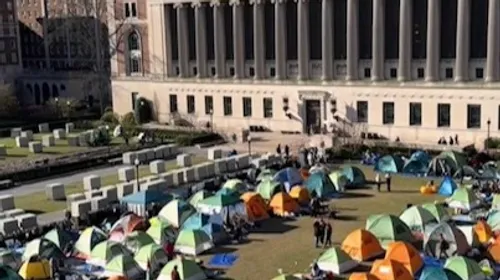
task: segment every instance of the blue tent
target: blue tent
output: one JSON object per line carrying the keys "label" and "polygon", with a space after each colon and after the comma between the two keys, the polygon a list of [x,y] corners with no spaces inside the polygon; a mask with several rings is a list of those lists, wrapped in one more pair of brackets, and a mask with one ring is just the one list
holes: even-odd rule
{"label": "blue tent", "polygon": [[145,190],[147,191],[143,191],[128,195],[122,198],[121,201],[123,203],[131,204],[148,205],[154,203],[162,204],[167,203],[173,199],[173,198],[170,194],[166,194],[162,192],[155,190]]}
{"label": "blue tent", "polygon": [[349,186],[362,186],[366,183],[366,178],[362,170],[357,167],[353,166],[345,166],[342,170],[343,175],[345,175],[349,181],[348,187]]}
{"label": "blue tent", "polygon": [[304,186],[308,189],[310,194],[317,197],[327,197],[332,195],[337,192],[333,183],[330,179],[329,176],[322,172],[318,172],[309,176],[309,178],[304,182]]}
{"label": "blue tent", "polygon": [[488,167],[483,170],[482,174],[480,174],[479,179],[484,180],[494,180],[499,179],[500,176],[499,175],[497,171],[492,168]]}
{"label": "blue tent", "polygon": [[276,173],[273,179],[278,182],[288,187],[289,188],[293,186],[302,184],[303,181],[300,173],[298,169],[290,167],[288,167]]}
{"label": "blue tent", "polygon": [[218,222],[217,218],[208,215],[197,213],[188,218],[182,225],[182,229],[191,230],[197,230],[197,229],[205,231],[209,236],[213,238],[214,236],[223,232],[223,228],[221,224],[222,220],[221,218]]}
{"label": "blue tent", "polygon": [[417,279],[422,280],[460,280],[461,278],[455,273],[447,269],[439,268],[441,267],[425,267],[422,272],[419,278]]}
{"label": "blue tent", "polygon": [[458,187],[458,186],[454,180],[451,177],[447,176],[442,181],[439,187],[438,193],[443,196],[450,197]]}
{"label": "blue tent", "polygon": [[413,153],[409,160],[406,163],[403,168],[403,173],[412,174],[423,174],[427,173],[431,159],[427,153],[423,151],[418,151],[414,153]]}
{"label": "blue tent", "polygon": [[404,166],[404,162],[402,158],[398,156],[392,155],[387,155],[382,157],[376,162],[374,170],[378,172],[389,173],[397,173],[402,171]]}

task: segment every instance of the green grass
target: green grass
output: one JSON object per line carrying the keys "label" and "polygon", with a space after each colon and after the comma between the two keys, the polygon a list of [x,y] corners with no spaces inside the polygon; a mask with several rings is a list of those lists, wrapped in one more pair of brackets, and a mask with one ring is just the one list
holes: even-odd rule
{"label": "green grass", "polygon": [[[0,158],[0,166],[8,162],[12,164],[12,161],[29,158],[41,157],[46,156],[54,156],[68,154],[85,151],[91,149],[91,147],[81,147],[69,146],[66,140],[56,140],[56,145],[52,147],[43,147],[43,152],[36,154],[30,152],[28,148],[22,148],[16,147],[15,138],[0,138],[0,145],[4,145],[6,148],[7,156]],[[124,143],[123,139],[121,137],[117,138],[113,138],[111,145],[118,145]],[[51,135],[50,133],[48,134],[34,134],[34,141],[42,141],[43,135]],[[74,136],[78,135],[78,133],[71,133],[70,136]]]}
{"label": "green grass", "polygon": [[[52,201],[47,199],[44,190],[27,195],[19,196],[14,196],[16,208],[24,209],[29,212],[45,213],[63,210],[66,208],[66,201]],[[83,182],[75,182],[65,186],[66,195],[83,192]],[[113,175],[107,176],[101,178],[101,186],[115,185],[120,183],[117,173]],[[152,175],[149,170],[149,166],[141,166],[139,170],[140,178]],[[200,163],[205,162],[207,158],[199,157],[193,157],[193,165]],[[166,164],[166,170],[172,170],[179,168],[176,163],[172,162]]]}

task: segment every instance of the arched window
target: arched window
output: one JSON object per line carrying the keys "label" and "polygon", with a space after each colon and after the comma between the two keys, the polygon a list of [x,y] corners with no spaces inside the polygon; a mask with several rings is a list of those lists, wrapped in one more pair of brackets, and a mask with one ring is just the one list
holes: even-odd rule
{"label": "arched window", "polygon": [[128,57],[128,74],[139,73],[143,72],[142,71],[142,62],[141,41],[139,35],[137,31],[134,31],[129,34],[127,41]]}

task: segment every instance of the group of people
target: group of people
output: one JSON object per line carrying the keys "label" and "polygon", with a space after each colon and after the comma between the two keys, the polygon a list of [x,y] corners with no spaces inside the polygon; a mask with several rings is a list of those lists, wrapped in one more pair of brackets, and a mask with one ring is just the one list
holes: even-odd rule
{"label": "group of people", "polygon": [[439,139],[437,143],[439,144],[437,145],[459,145],[459,141],[457,133],[454,138],[451,136],[449,136],[449,140],[448,142],[444,136]]}
{"label": "group of people", "polygon": [[319,248],[322,244],[324,248],[332,245],[332,233],[333,229],[331,223],[328,221],[326,221],[321,218],[316,220],[315,221],[313,225],[315,241],[315,246]]}
{"label": "group of people", "polygon": [[[384,179],[387,187],[387,191],[390,192],[391,190],[391,181],[392,179],[390,174],[388,173],[387,172],[384,176]],[[375,177],[375,181],[377,185],[377,189],[380,193],[382,184],[382,179],[380,173],[377,173]]]}

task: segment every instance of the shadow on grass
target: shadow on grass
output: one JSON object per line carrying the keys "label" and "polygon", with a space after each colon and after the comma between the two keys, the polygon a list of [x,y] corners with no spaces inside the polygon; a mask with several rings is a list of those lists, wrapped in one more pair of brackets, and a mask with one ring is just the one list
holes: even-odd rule
{"label": "shadow on grass", "polygon": [[419,190],[391,190],[391,193],[400,193],[405,194],[403,193],[410,194],[414,194],[419,193]]}
{"label": "shadow on grass", "polygon": [[7,154],[7,156],[5,157],[1,157],[1,159],[9,160],[7,159],[11,158],[25,158],[29,155],[23,154]]}
{"label": "shadow on grass", "polygon": [[344,221],[357,221],[358,219],[358,217],[353,215],[349,215],[337,214],[335,218],[335,220]]}
{"label": "shadow on grass", "polygon": [[233,247],[229,247],[232,245],[230,244],[225,245],[217,246],[213,248],[208,252],[207,253],[211,255],[212,254],[229,254],[233,253],[237,251],[237,248]]}
{"label": "shadow on grass", "polygon": [[297,228],[297,226],[295,226],[287,224],[287,220],[278,218],[271,218],[263,223],[260,228],[254,229],[250,232],[254,233],[265,234],[270,234],[285,233],[292,230]]}
{"label": "shadow on grass", "polygon": [[47,213],[45,211],[30,209],[25,209],[26,212],[29,213],[37,215],[43,214]]}
{"label": "shadow on grass", "polygon": [[348,199],[363,198],[367,198],[372,197],[375,195],[364,193],[358,193],[346,192],[348,193],[343,193],[341,198],[339,199]]}

